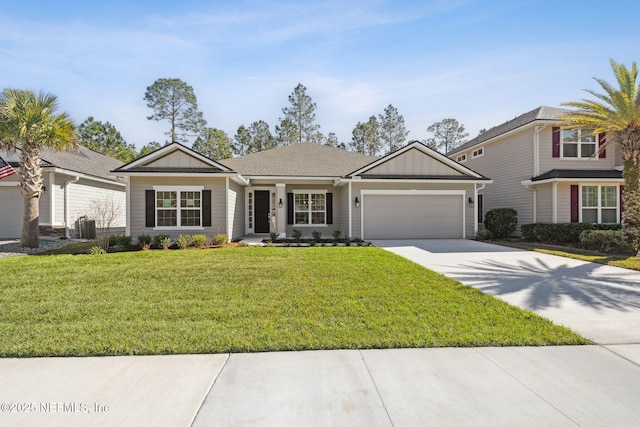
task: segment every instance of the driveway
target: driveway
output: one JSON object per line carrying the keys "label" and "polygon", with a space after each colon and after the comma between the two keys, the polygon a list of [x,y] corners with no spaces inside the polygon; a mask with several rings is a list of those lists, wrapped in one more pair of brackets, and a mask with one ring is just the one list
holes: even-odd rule
{"label": "driveway", "polygon": [[530,310],[572,329],[583,336],[600,344],[640,344],[640,272],[588,262],[468,240],[380,240],[372,242],[377,246],[407,258],[425,267],[474,287],[514,305]]}

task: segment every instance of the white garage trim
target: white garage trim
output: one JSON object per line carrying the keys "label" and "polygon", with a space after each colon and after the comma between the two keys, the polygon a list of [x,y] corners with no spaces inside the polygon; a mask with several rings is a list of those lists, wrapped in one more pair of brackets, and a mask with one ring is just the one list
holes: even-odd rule
{"label": "white garage trim", "polygon": [[361,233],[362,239],[366,239],[364,227],[364,215],[366,204],[366,195],[382,195],[395,196],[393,195],[402,196],[410,195],[423,196],[435,195],[444,196],[459,196],[462,200],[462,239],[466,238],[466,215],[464,207],[466,192],[465,190],[360,190],[361,198],[361,216],[360,220],[361,228]]}

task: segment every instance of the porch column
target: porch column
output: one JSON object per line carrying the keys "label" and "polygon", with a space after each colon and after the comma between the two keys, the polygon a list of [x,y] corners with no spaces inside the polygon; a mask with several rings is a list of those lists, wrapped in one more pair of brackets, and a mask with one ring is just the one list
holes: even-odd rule
{"label": "porch column", "polygon": [[[276,192],[275,196],[276,202],[276,230],[279,237],[286,237],[287,215],[287,205],[286,184],[282,183],[276,183]],[[282,201],[282,206],[280,206],[280,201]]]}

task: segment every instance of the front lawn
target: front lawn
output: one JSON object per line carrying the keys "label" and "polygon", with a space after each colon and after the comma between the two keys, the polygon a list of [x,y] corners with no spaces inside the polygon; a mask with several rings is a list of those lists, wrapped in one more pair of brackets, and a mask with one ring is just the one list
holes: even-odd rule
{"label": "front lawn", "polygon": [[532,313],[514,307],[378,248],[364,247],[324,247],[320,248],[234,248],[203,250],[133,252],[102,255],[61,255],[20,257],[1,259],[2,280],[0,286],[0,356],[52,356],[244,352],[312,349],[585,344],[587,340]]}

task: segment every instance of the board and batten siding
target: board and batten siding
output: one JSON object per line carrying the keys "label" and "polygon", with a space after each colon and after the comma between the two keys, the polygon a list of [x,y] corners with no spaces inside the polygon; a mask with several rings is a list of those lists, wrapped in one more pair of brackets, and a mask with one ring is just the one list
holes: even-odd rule
{"label": "board and batten siding", "polygon": [[229,180],[229,212],[228,220],[230,225],[231,235],[227,237],[232,240],[242,237],[245,233],[245,192],[244,187],[232,180]]}
{"label": "board and batten siding", "polygon": [[[352,187],[352,198],[358,197],[362,203],[359,208],[352,206],[352,228],[353,238],[361,238],[361,222],[362,210],[366,205],[366,195],[363,203],[362,190],[431,190],[458,191],[463,190],[466,192],[464,197],[463,204],[465,211],[465,237],[470,238],[474,237],[474,212],[476,205],[467,203],[469,197],[474,198],[474,184],[448,184],[444,185],[440,183],[379,183],[353,182]],[[348,187],[344,187],[348,192]]]}
{"label": "board and batten siding", "polygon": [[177,150],[167,155],[145,165],[148,167],[159,167],[182,168],[211,168],[211,165],[209,165],[196,158],[181,151]]}
{"label": "board and batten siding", "polygon": [[371,175],[389,175],[387,176],[400,175],[433,176],[462,176],[463,174],[447,165],[417,149],[413,148],[399,156],[393,158],[363,173],[362,176]]}
{"label": "board and batten siding", "polygon": [[[145,177],[131,176],[130,181],[130,195],[131,199],[130,214],[130,234],[135,239],[137,235],[145,234],[153,236],[158,234],[167,235],[174,239],[181,234],[204,234],[211,237],[218,233],[218,230],[226,231],[226,187],[225,178],[219,177]],[[145,227],[145,190],[153,190],[153,186],[197,186],[204,186],[204,190],[211,190],[212,225],[203,229],[158,230]]]}
{"label": "board and batten siding", "polygon": [[[484,212],[498,208],[514,208],[518,213],[518,225],[526,224],[533,222],[533,192],[522,186],[520,182],[533,178],[533,142],[534,134],[533,129],[530,128],[494,142],[484,145],[484,155],[472,159],[472,152],[481,145],[470,148],[466,151],[467,160],[463,165],[493,180],[493,183],[488,185],[478,193],[484,194]],[[458,157],[461,153],[455,153]]]}

